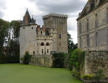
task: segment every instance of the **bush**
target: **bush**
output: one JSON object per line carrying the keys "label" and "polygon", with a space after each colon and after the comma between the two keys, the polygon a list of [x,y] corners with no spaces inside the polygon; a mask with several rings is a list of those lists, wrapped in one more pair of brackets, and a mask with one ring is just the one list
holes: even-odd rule
{"label": "bush", "polygon": [[65,54],[63,53],[54,53],[53,56],[53,66],[51,67],[61,68],[65,67],[64,66]]}
{"label": "bush", "polygon": [[73,69],[72,72],[72,76],[76,77],[76,78],[80,79],[80,72],[79,72],[75,69]]}
{"label": "bush", "polygon": [[76,49],[71,53],[69,61],[69,67],[71,71],[74,67],[77,71],[80,71],[80,67],[83,66],[84,62],[84,55],[85,57],[84,53],[84,51],[83,53],[80,49]]}
{"label": "bush", "polygon": [[29,63],[31,59],[31,54],[30,56],[29,52],[26,52],[23,59],[23,63],[25,64],[29,64]]}
{"label": "bush", "polygon": [[94,75],[92,74],[86,74],[88,75],[83,75],[81,78],[85,80],[90,80],[94,79]]}
{"label": "bush", "polygon": [[19,63],[19,56],[8,56],[0,55],[0,64],[9,63]]}
{"label": "bush", "polygon": [[95,79],[98,80],[104,78],[103,70],[99,69],[96,73],[95,75]]}

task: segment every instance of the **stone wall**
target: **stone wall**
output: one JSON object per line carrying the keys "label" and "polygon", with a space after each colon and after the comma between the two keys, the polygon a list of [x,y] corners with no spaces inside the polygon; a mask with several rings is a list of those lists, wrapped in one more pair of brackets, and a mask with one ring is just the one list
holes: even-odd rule
{"label": "stone wall", "polygon": [[102,71],[103,69],[103,73],[107,78],[108,76],[108,52],[106,51],[91,51],[84,53],[86,54],[85,57],[85,69],[84,67],[85,74],[93,74],[97,72],[97,71],[101,69]]}
{"label": "stone wall", "polygon": [[83,50],[89,50],[87,49],[92,50],[108,50],[108,3],[105,4],[100,7],[89,13],[85,16],[82,18],[78,20],[78,30],[77,28],[78,32],[78,47],[82,49]]}
{"label": "stone wall", "polygon": [[56,51],[57,53],[64,52],[64,53],[68,53],[68,49],[67,36],[67,16],[66,15],[56,14],[49,14],[51,15],[47,15],[43,17],[43,20],[46,27],[52,28],[56,29],[57,33],[55,38],[57,39],[55,39]]}
{"label": "stone wall", "polygon": [[52,56],[50,55],[40,55],[36,56],[32,56],[30,64],[41,66],[52,67],[52,61],[53,63],[52,58]]}

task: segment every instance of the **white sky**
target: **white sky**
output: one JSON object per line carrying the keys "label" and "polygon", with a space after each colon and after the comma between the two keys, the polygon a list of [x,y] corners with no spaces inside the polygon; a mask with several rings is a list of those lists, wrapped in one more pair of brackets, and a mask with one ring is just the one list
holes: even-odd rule
{"label": "white sky", "polygon": [[[1,8],[0,9],[2,9],[3,15],[1,18],[3,18],[3,19],[8,21],[17,20],[22,20],[23,17],[27,8],[28,8],[29,11],[31,15],[35,16],[36,18],[37,24],[42,24],[42,16],[47,14],[47,12],[41,10],[38,5],[39,3],[39,1],[40,1],[40,5],[41,3],[41,0],[11,0],[4,0],[4,4],[5,4],[4,8],[5,9]],[[68,22],[68,31],[71,35],[74,42],[77,43],[77,24],[76,20],[78,16],[78,13],[82,10],[79,10],[73,13],[73,12],[66,13],[69,15]],[[80,1],[85,4],[82,5],[83,8],[84,6],[87,1],[88,0],[78,0],[76,1]],[[71,2],[75,3],[74,1],[76,0],[72,0]],[[67,1],[65,0],[60,0],[61,2],[63,1]],[[47,0],[46,1],[50,1],[51,3],[51,0]],[[42,0],[43,1],[45,1],[45,0]],[[70,0],[66,0],[68,1]],[[36,3],[37,1],[38,3]]]}

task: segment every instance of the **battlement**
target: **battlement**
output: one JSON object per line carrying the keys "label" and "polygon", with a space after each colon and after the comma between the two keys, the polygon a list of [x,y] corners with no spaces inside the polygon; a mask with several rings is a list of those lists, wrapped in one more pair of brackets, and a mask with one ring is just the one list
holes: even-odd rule
{"label": "battlement", "polygon": [[59,14],[51,14],[43,16],[43,20],[44,19],[51,17],[57,17],[64,18],[68,18],[68,16],[67,15]]}

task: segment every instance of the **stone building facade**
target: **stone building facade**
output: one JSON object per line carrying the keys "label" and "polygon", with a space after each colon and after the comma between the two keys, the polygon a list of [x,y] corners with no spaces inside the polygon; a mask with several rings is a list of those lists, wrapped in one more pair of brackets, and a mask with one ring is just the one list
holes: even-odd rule
{"label": "stone building facade", "polygon": [[78,47],[85,51],[88,51],[88,53],[86,53],[85,60],[85,74],[89,74],[94,73],[98,70],[101,69],[105,72],[103,73],[106,74],[108,73],[108,71],[105,69],[108,68],[108,61],[106,57],[108,57],[108,53],[105,51],[108,51],[108,0],[88,0],[88,1],[86,5],[82,11],[79,15],[78,20],[77,18],[78,24]]}
{"label": "stone building facade", "polygon": [[[24,57],[25,52],[29,52],[32,55],[31,64],[33,64],[45,66],[49,66],[49,68],[52,64],[52,53],[60,53],[58,52],[68,53],[67,36],[67,17],[66,15],[52,14],[47,15],[43,17],[44,22],[45,26],[44,24],[41,28],[40,25],[36,24],[34,19],[30,17],[29,13],[27,10],[23,20],[23,23],[20,29],[20,35],[19,39],[20,43],[20,59]],[[21,59],[20,62],[22,63]]]}
{"label": "stone building facade", "polygon": [[78,47],[84,50],[108,50],[108,5],[107,0],[89,0],[86,5],[82,12],[79,14],[79,18],[77,19],[78,21]]}

